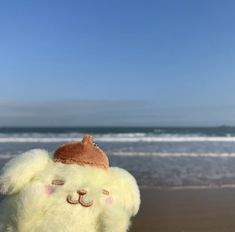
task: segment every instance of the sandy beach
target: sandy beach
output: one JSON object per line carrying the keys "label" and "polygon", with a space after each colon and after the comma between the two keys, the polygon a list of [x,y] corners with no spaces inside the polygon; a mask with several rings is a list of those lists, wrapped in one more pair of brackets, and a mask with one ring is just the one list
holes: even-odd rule
{"label": "sandy beach", "polygon": [[231,232],[235,231],[235,188],[221,188],[204,188],[182,189],[141,189],[142,199],[142,205],[139,214],[134,219],[130,232]]}
{"label": "sandy beach", "polygon": [[133,221],[131,232],[230,232],[235,231],[235,188],[195,188],[193,189],[141,189],[142,197],[142,203],[140,211],[136,218]]}

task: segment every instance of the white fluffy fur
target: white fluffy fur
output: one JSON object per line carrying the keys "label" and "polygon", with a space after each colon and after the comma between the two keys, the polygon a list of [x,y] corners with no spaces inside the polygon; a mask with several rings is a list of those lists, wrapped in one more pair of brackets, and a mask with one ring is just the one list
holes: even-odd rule
{"label": "white fluffy fur", "polygon": [[5,194],[12,194],[17,192],[18,191],[27,183],[38,173],[42,171],[44,169],[48,162],[49,158],[47,151],[38,149],[34,149],[24,153],[23,154],[8,162],[4,167],[1,174],[0,179],[0,193]]}
{"label": "white fluffy fur", "polygon": [[[17,157],[6,164],[0,177],[0,189],[1,193],[8,194],[1,206],[0,224],[0,232],[50,232],[54,231],[61,232],[127,232],[130,222],[130,218],[138,212],[140,203],[140,196],[138,187],[134,178],[125,170],[118,168],[112,167],[107,170],[89,166],[81,166],[74,164],[68,164],[54,163],[51,159],[46,151],[40,150],[32,150]],[[83,207],[79,204],[73,205],[67,203],[66,198],[68,194],[72,195],[76,200],[78,189],[85,189],[88,193],[83,197],[87,201],[93,200],[94,204],[90,207]],[[108,190],[113,200],[112,204],[106,204],[105,201],[109,196],[102,194],[102,189]],[[57,186],[50,184],[53,179],[65,180],[64,186]],[[53,189],[53,194],[47,194],[45,188]]]}

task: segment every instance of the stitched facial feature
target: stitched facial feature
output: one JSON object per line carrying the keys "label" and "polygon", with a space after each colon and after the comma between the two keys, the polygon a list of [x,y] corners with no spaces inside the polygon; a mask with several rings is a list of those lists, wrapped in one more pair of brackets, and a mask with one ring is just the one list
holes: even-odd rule
{"label": "stitched facial feature", "polygon": [[111,195],[110,197],[110,192],[108,190],[104,189],[102,189],[102,194],[106,195],[107,197],[105,200],[105,204],[107,205],[111,205],[113,203],[113,199]]}
{"label": "stitched facial feature", "polygon": [[87,191],[83,189],[81,189],[77,191],[78,197],[77,199],[73,199],[71,195],[68,195],[67,198],[67,202],[70,204],[74,204],[72,205],[79,204],[84,207],[91,207],[93,204],[93,200],[89,201],[85,201],[84,198],[84,197],[87,193]]}
{"label": "stitched facial feature", "polygon": [[107,195],[109,195],[110,194],[108,190],[104,189],[102,189],[102,194]]}
{"label": "stitched facial feature", "polygon": [[[94,201],[93,200],[89,201],[86,201],[84,198],[84,197],[87,193],[87,191],[83,189],[80,189],[76,191],[78,196],[74,198],[70,195],[68,195],[66,199],[69,204],[75,205],[79,204],[84,207],[91,207],[94,203]],[[104,195],[108,197],[105,199],[105,203],[108,205],[112,204],[113,200],[111,196],[109,191],[105,189],[102,189],[101,192]],[[65,181],[60,179],[55,179],[51,181],[51,184],[55,186],[63,186],[65,183]],[[54,191],[55,190],[51,188],[53,187],[47,186],[45,190],[48,195],[52,194]]]}
{"label": "stitched facial feature", "polygon": [[[55,179],[51,181],[51,185],[47,185],[44,186],[44,192],[48,195],[50,195],[54,193],[55,189],[55,187],[54,186],[61,186],[64,185],[65,181],[59,179]],[[53,185],[54,185],[53,187],[52,185]]]}
{"label": "stitched facial feature", "polygon": [[59,185],[60,186],[65,184],[65,181],[57,179],[53,180],[52,180],[51,184],[54,185]]}

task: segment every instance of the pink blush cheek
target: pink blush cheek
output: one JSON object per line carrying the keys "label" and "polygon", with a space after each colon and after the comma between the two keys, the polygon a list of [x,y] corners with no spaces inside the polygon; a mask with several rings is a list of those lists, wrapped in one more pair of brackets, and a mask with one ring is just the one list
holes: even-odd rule
{"label": "pink blush cheek", "polygon": [[113,203],[113,198],[111,196],[107,198],[106,197],[105,204],[110,205]]}
{"label": "pink blush cheek", "polygon": [[56,190],[54,188],[49,185],[45,185],[47,186],[44,186],[44,190],[45,194],[49,195],[54,194],[52,193]]}

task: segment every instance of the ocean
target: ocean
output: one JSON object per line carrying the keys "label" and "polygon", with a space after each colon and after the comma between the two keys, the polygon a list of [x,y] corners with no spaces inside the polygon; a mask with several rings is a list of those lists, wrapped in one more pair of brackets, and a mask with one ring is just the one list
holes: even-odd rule
{"label": "ocean", "polygon": [[202,127],[145,127],[109,127],[101,128],[97,127],[91,128],[29,128],[0,128],[0,168],[10,159],[30,149],[37,148],[41,148],[46,149],[52,153],[59,145],[71,141],[81,140],[84,134],[90,134],[94,136],[94,139],[109,156],[111,166],[118,166],[126,169],[135,176],[140,186],[145,187],[155,187],[159,188],[172,187],[191,187],[195,186],[208,187],[230,185],[235,185],[235,127],[230,127],[223,126],[210,128]]}

